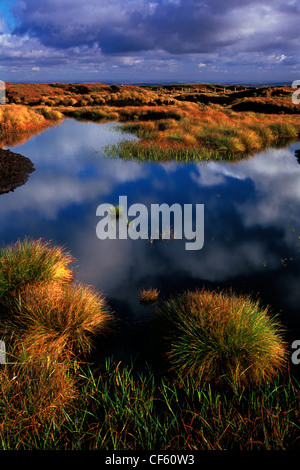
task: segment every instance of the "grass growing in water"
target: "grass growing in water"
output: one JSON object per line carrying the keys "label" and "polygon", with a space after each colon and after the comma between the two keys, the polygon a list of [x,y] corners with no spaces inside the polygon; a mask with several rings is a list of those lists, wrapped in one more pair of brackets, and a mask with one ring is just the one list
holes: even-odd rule
{"label": "grass growing in water", "polygon": [[194,103],[185,103],[177,107],[179,119],[162,119],[152,122],[145,121],[131,122],[129,114],[126,118],[126,122],[123,128],[124,132],[133,132],[139,137],[140,141],[126,141],[106,148],[106,156],[145,161],[162,161],[175,160],[184,161],[215,160],[240,160],[270,146],[284,146],[299,136],[300,122],[299,117],[287,115],[283,117],[275,115],[258,115],[252,112],[244,113],[236,113],[218,106],[211,105],[203,109]]}
{"label": "grass growing in water", "polygon": [[246,297],[230,294],[196,290],[187,292],[164,303],[154,317],[159,327],[164,333],[165,339],[166,355],[171,368],[181,377],[193,377],[202,382],[238,384],[258,383],[270,379],[279,372],[285,363],[285,346],[282,339],[280,326],[269,314],[268,309],[261,309],[258,303]]}
{"label": "grass growing in water", "polygon": [[123,211],[123,207],[118,205],[114,205],[116,206],[111,206],[110,211],[110,216],[115,217],[116,219],[120,219],[118,218],[122,217]]}
{"label": "grass growing in water", "polygon": [[148,289],[144,289],[140,290],[139,294],[140,302],[143,303],[153,303],[157,301],[159,295],[159,291],[158,289],[150,288]]}

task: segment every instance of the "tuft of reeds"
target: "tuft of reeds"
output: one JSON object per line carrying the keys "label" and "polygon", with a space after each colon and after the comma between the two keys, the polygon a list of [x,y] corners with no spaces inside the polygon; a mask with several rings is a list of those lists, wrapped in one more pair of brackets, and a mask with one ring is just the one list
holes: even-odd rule
{"label": "tuft of reeds", "polygon": [[26,287],[19,296],[17,316],[18,339],[19,349],[25,349],[27,357],[46,356],[53,359],[72,358],[79,354],[85,355],[91,351],[93,336],[106,334],[109,330],[112,317],[105,299],[103,295],[90,286],[84,286],[79,283],[73,284],[59,284],[55,282],[46,282]]}
{"label": "tuft of reeds", "polygon": [[146,304],[150,303],[154,303],[157,301],[160,291],[157,289],[151,288],[147,288],[149,289],[141,289],[139,292],[139,296],[140,302]]}
{"label": "tuft of reeds", "polygon": [[227,384],[237,386],[241,384],[260,383],[273,378],[285,366],[286,352],[282,334],[282,328],[275,317],[271,317],[267,308],[260,308],[259,303],[246,296],[237,296],[232,293],[218,293],[202,290],[187,291],[180,295],[165,302],[158,310],[154,317],[156,324],[163,333],[165,344],[165,353],[170,369],[181,378],[193,377],[202,382],[208,382],[216,384]]}
{"label": "tuft of reeds", "polygon": [[35,111],[35,110],[22,105],[14,104],[8,104],[0,106],[0,128],[1,134],[7,135],[25,132],[30,132],[47,127],[50,123],[49,115],[47,118],[47,116]]}
{"label": "tuft of reeds", "polygon": [[42,115],[45,119],[53,121],[58,121],[64,118],[64,115],[59,111],[48,106],[43,106],[36,109],[36,111]]}
{"label": "tuft of reeds", "polygon": [[116,219],[120,219],[118,218],[122,217],[123,211],[123,207],[118,205],[114,205],[116,206],[111,206],[110,211],[110,216],[115,217]]}
{"label": "tuft of reeds", "polygon": [[17,297],[19,292],[28,285],[43,281],[56,281],[60,283],[70,283],[73,279],[73,274],[69,267],[73,259],[70,253],[63,250],[63,248],[56,246],[51,246],[49,242],[38,240],[33,240],[26,238],[25,240],[10,244],[0,249],[0,304],[4,304]]}

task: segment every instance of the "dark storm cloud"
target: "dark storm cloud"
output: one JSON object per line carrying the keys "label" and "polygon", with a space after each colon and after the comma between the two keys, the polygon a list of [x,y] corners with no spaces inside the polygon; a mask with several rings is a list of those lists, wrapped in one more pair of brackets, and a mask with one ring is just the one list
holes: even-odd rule
{"label": "dark storm cloud", "polygon": [[216,50],[220,51],[231,46],[238,50],[258,51],[279,49],[294,52],[299,44],[300,9],[297,1],[285,2],[281,0],[212,0],[208,1],[192,0],[162,0],[158,1],[134,0],[90,0],[86,2],[79,0],[25,0],[20,3],[15,13],[19,24],[15,30],[15,34],[20,35],[28,34],[38,38],[43,45],[63,49],[79,46],[97,44],[105,54],[134,53],[140,51],[163,50],[172,54],[195,53],[207,53]]}

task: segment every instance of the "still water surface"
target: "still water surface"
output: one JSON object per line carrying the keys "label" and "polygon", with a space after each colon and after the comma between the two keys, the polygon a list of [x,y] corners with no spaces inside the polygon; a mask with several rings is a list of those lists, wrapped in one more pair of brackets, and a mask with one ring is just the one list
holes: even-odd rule
{"label": "still water surface", "polygon": [[[125,138],[134,138],[118,132],[114,123],[105,124],[87,123],[66,119],[59,125],[31,138],[21,145],[6,147],[31,159],[36,169],[26,184],[9,193],[0,196],[0,240],[5,244],[27,236],[50,240],[55,244],[64,245],[76,259],[74,270],[79,281],[92,285],[104,293],[118,316],[128,327],[128,331],[149,318],[152,309],[139,304],[138,293],[141,288],[155,287],[161,291],[161,299],[183,289],[197,287],[230,288],[239,293],[250,293],[280,314],[280,320],[288,328],[290,340],[300,339],[300,166],[295,155],[299,142],[284,149],[269,150],[237,163],[141,163],[105,158],[103,151],[106,144],[119,142]],[[184,240],[165,241],[133,240],[99,240],[96,235],[96,226],[99,220],[95,212],[100,203],[118,204],[119,195],[128,196],[128,205],[141,202],[150,209],[151,204],[205,204],[205,234],[204,247],[198,251],[186,251]],[[132,347],[135,340],[129,335],[124,349]]]}

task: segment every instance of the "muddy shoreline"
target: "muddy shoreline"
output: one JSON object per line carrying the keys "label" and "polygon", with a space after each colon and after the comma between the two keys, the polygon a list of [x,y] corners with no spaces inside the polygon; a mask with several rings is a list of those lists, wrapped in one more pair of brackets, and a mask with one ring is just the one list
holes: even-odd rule
{"label": "muddy shoreline", "polygon": [[34,166],[30,159],[20,154],[15,153],[9,150],[0,149],[0,195],[8,192],[13,191],[18,187],[26,183],[31,173],[35,171]]}

